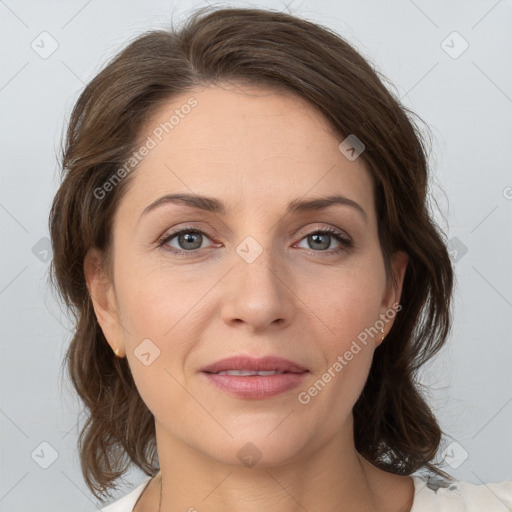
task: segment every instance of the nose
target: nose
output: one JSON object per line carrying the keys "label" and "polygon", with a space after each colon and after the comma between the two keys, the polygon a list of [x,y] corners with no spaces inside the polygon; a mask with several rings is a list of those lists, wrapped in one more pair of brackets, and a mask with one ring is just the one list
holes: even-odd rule
{"label": "nose", "polygon": [[269,249],[265,249],[253,262],[249,263],[234,253],[234,267],[226,277],[225,294],[222,298],[222,319],[231,326],[244,325],[252,332],[260,332],[270,329],[282,329],[291,323],[296,309],[295,305],[296,297],[293,291],[293,285],[291,275],[286,271],[282,262],[278,262]]}

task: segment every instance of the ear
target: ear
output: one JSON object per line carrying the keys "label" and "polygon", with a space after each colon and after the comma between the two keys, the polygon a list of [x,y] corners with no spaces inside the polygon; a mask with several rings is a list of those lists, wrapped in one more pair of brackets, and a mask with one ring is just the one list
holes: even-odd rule
{"label": "ear", "polygon": [[409,258],[406,252],[402,251],[393,252],[391,264],[394,280],[390,277],[386,286],[386,291],[381,304],[381,314],[385,314],[391,310],[394,311],[392,318],[388,320],[384,328],[384,337],[389,332],[394,322],[394,318],[396,314],[398,305],[400,301],[405,273]]}
{"label": "ear", "polygon": [[118,307],[113,284],[107,275],[102,264],[102,253],[98,249],[94,248],[88,251],[84,259],[84,273],[88,289],[93,305],[96,317],[106,339],[113,351],[119,357],[124,357],[125,353],[123,330],[120,321]]}

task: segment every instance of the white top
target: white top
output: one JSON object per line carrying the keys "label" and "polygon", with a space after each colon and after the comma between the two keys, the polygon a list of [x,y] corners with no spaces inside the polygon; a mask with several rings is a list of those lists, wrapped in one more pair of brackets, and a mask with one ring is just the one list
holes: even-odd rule
{"label": "white top", "polygon": [[[414,501],[410,512],[512,512],[512,480],[507,480],[495,483],[479,484],[457,481],[445,487],[433,479],[428,480],[426,476],[411,475],[413,479],[415,492]],[[149,478],[124,497],[103,509],[99,512],[133,512],[133,508],[137,500],[151,479]]]}

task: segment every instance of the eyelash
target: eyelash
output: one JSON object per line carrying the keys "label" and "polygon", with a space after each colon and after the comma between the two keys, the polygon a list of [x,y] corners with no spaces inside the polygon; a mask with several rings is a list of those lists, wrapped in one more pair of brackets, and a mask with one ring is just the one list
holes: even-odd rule
{"label": "eyelash", "polygon": [[[186,227],[169,234],[166,234],[157,241],[157,246],[180,257],[187,257],[196,255],[198,251],[202,250],[201,248],[192,250],[178,250],[174,248],[164,248],[165,245],[174,238],[183,233],[190,233],[206,235],[210,239],[212,238],[205,231],[195,228],[190,227]],[[353,243],[351,239],[346,238],[337,230],[333,228],[321,228],[323,229],[318,229],[304,235],[300,240],[316,234],[327,234],[331,235],[340,243],[339,247],[334,249],[317,251],[310,249],[313,253],[328,254],[332,255],[344,252],[353,247]]]}

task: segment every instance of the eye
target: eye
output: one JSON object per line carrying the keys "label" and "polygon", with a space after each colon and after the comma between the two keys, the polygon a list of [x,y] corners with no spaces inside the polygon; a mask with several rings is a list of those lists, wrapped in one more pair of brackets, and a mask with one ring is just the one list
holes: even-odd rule
{"label": "eye", "polygon": [[[176,254],[185,256],[194,254],[201,249],[204,249],[203,242],[210,237],[203,231],[196,228],[183,228],[180,230],[166,234],[158,241],[157,245]],[[306,235],[300,241],[307,240],[308,245],[307,249],[312,249],[316,252],[323,252],[328,254],[339,253],[349,249],[353,245],[352,240],[334,228],[327,228],[323,229],[318,229]],[[329,249],[332,243],[332,239],[338,242],[338,246],[334,248]]]}
{"label": "eye", "polygon": [[[345,236],[339,231],[333,228],[328,228],[324,229],[319,229],[307,235],[302,239],[307,241],[309,249],[315,249],[315,252],[319,252],[336,253],[341,252],[351,247],[352,247],[352,242],[349,238]],[[328,250],[331,244],[333,238],[337,241],[339,245],[332,249]]]}
{"label": "eye", "polygon": [[[202,246],[205,238],[210,238],[202,231],[197,229],[185,228],[178,231],[165,235],[158,243],[158,247],[169,247],[172,252],[194,252],[205,247]],[[176,239],[174,245],[170,242]]]}

